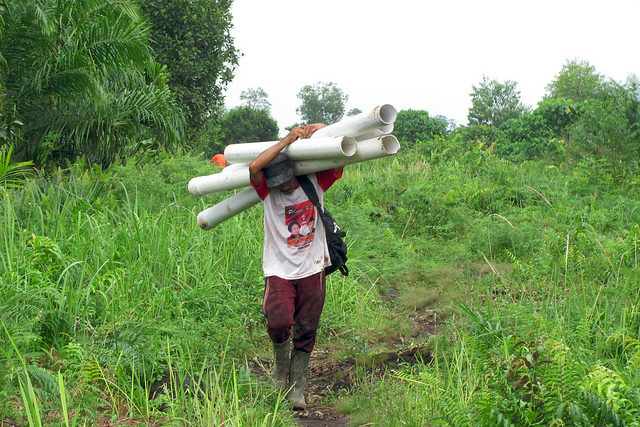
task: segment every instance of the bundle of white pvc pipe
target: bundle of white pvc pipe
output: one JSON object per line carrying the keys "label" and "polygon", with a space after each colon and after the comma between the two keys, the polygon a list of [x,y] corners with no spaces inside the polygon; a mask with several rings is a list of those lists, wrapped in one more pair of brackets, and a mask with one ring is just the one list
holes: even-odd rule
{"label": "bundle of white pvc pipe", "polygon": [[[311,173],[396,154],[401,149],[398,141],[393,135],[388,135],[393,129],[393,124],[397,117],[397,110],[389,104],[384,104],[367,113],[358,114],[318,130],[312,135],[313,143],[309,140],[298,140],[288,146],[285,150],[296,166],[296,175]],[[248,164],[266,149],[275,144],[277,140],[257,143],[233,144],[225,148],[225,157],[230,164],[219,173],[211,175],[194,178],[189,182],[189,192],[196,197],[244,187],[250,185],[250,177]],[[214,206],[199,213],[197,218],[199,226],[205,230],[209,230],[259,202],[259,198],[253,188],[247,188]]]}
{"label": "bundle of white pvc pipe", "polygon": [[362,113],[349,117],[338,122],[318,130],[313,134],[312,138],[320,138],[333,136],[346,135],[353,137],[358,141],[372,138],[390,133],[393,129],[393,124],[397,118],[397,112],[395,108],[389,104],[385,104],[375,108],[371,111],[367,113]]}
{"label": "bundle of white pvc pipe", "polygon": [[[319,160],[304,160],[294,161],[296,168],[296,175],[308,174],[364,161],[395,155],[401,148],[396,137],[390,134],[380,137],[358,142],[357,152],[352,156],[339,158]],[[230,218],[258,203],[260,199],[253,188],[247,188],[214,206],[199,213],[197,217],[198,225],[205,230],[211,229]],[[246,185],[250,185],[248,166],[246,172]]]}

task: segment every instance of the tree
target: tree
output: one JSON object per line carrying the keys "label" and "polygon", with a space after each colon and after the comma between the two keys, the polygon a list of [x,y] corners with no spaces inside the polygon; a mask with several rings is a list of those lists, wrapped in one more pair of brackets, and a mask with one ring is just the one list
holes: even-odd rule
{"label": "tree", "polygon": [[522,104],[520,100],[520,92],[516,90],[517,83],[513,81],[506,81],[502,84],[496,80],[488,80],[486,76],[483,76],[483,81],[477,86],[472,86],[473,90],[472,97],[472,106],[469,110],[468,116],[469,124],[474,125],[482,124],[491,126],[498,127],[510,119],[515,118],[527,111],[527,107]]}
{"label": "tree", "polygon": [[581,112],[579,120],[571,128],[572,146],[578,149],[581,155],[590,155],[597,158],[605,158],[614,162],[614,167],[624,165],[628,168],[633,168],[635,174],[639,164],[638,160],[640,153],[640,106],[634,88],[612,82],[606,82],[599,90],[598,99],[588,99],[582,102],[580,108]]}
{"label": "tree", "polygon": [[245,105],[252,109],[257,110],[264,110],[270,113],[271,103],[267,100],[268,96],[266,92],[260,87],[256,89],[251,88],[241,92],[240,99],[245,101]]}
{"label": "tree", "polygon": [[352,108],[347,114],[348,117],[354,116],[358,114],[362,113],[362,110],[358,108]]}
{"label": "tree", "polygon": [[317,84],[304,86],[299,92],[297,97],[302,100],[302,104],[295,110],[306,124],[317,123],[333,124],[343,118],[345,111],[345,105],[349,97],[333,82],[326,83],[318,82]]}
{"label": "tree", "polygon": [[640,101],[640,78],[638,75],[631,73],[627,78],[625,85],[632,94],[634,94],[637,100]]}
{"label": "tree", "polygon": [[430,117],[428,112],[423,110],[410,110],[399,110],[397,118],[394,124],[394,129],[393,133],[402,143],[412,143],[430,140],[437,136],[445,135],[447,131],[448,122],[438,119]]}
{"label": "tree", "polygon": [[249,142],[272,141],[279,139],[277,122],[271,117],[267,111],[253,109],[247,106],[240,106],[232,109],[221,119],[221,131],[223,134],[223,140],[226,145],[232,144]]}
{"label": "tree", "polygon": [[210,116],[216,116],[224,101],[223,90],[232,79],[237,60],[238,52],[234,46],[230,31],[232,26],[229,8],[233,0],[146,0],[140,2],[152,25],[151,34],[153,48],[158,62],[166,65],[169,73],[169,85],[176,94],[179,104],[186,113],[192,131],[197,132]]}
{"label": "tree", "polygon": [[56,158],[61,165],[81,155],[85,155],[88,163],[109,166],[117,155],[124,156],[133,149],[152,146],[172,147],[180,141],[184,127],[183,116],[164,80],[166,75],[154,62],[148,47],[148,29],[133,1],[88,0],[80,2],[75,0],[15,0],[0,6],[0,55],[2,59],[1,80],[5,83],[6,95],[2,103],[5,132],[7,123],[21,123],[21,141],[15,145],[16,161],[32,161],[39,166],[49,159]]}
{"label": "tree", "polygon": [[590,65],[588,61],[580,61],[576,59],[567,62],[563,67],[556,79],[550,83],[547,87],[549,94],[546,98],[564,98],[578,102],[599,97],[604,81],[604,77],[596,72],[595,67]]}

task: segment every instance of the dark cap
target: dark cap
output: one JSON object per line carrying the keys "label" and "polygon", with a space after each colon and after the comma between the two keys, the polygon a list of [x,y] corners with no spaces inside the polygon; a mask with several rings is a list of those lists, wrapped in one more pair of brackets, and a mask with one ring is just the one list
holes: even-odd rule
{"label": "dark cap", "polygon": [[269,188],[273,188],[285,183],[292,179],[294,175],[292,162],[287,154],[281,152],[277,154],[275,158],[264,167],[263,170],[266,179],[266,183]]}

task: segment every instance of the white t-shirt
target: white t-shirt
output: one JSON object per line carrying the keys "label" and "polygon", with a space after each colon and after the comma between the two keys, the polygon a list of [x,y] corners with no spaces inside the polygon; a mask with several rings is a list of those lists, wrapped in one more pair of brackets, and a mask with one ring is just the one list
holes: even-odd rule
{"label": "white t-shirt", "polygon": [[[263,271],[265,277],[276,276],[289,280],[304,278],[322,271],[327,266],[331,265],[326,240],[324,227],[314,205],[308,198],[300,185],[290,194],[286,195],[279,191],[270,192],[263,177],[261,185],[256,190],[262,201],[264,212],[264,232]],[[331,170],[307,176],[315,188],[323,208],[324,186],[327,190],[340,175]],[[321,180],[322,186],[318,183],[318,176]]]}

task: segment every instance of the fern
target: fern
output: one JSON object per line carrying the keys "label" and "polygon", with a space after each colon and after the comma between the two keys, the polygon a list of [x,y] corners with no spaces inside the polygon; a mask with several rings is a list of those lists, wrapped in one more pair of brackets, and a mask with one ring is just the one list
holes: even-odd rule
{"label": "fern", "polygon": [[82,382],[89,384],[93,384],[101,381],[104,377],[103,369],[101,367],[99,363],[96,359],[92,357],[82,363],[81,371],[81,378]]}
{"label": "fern", "polygon": [[402,380],[416,384],[423,387],[421,395],[427,404],[425,411],[430,411],[433,415],[432,420],[442,425],[446,425],[454,427],[470,427],[475,425],[472,421],[471,413],[470,409],[457,400],[451,397],[442,386],[439,378],[425,371],[419,373],[419,380],[408,376],[407,374],[398,374],[397,376]]}
{"label": "fern", "polygon": [[18,380],[24,384],[30,383],[38,397],[43,400],[49,400],[59,396],[59,391],[57,379],[51,371],[36,366],[26,365],[26,370],[22,368],[17,369],[13,377]]}
{"label": "fern", "polygon": [[584,392],[581,397],[586,407],[587,412],[592,416],[588,417],[593,421],[593,425],[601,425],[614,426],[614,427],[626,425],[620,418],[618,414],[608,405],[604,399],[596,394]]}
{"label": "fern", "polygon": [[547,368],[544,386],[545,390],[545,400],[547,404],[551,403],[558,406],[568,401],[572,401],[581,391],[582,381],[584,377],[586,369],[583,365],[578,362],[570,348],[560,341],[550,340],[547,343],[553,363]]}
{"label": "fern", "polygon": [[629,387],[622,375],[604,366],[595,366],[584,381],[584,390],[583,397],[595,420],[599,422],[612,422],[616,425],[620,425],[639,420],[639,411],[640,403],[638,399],[637,391]]}

